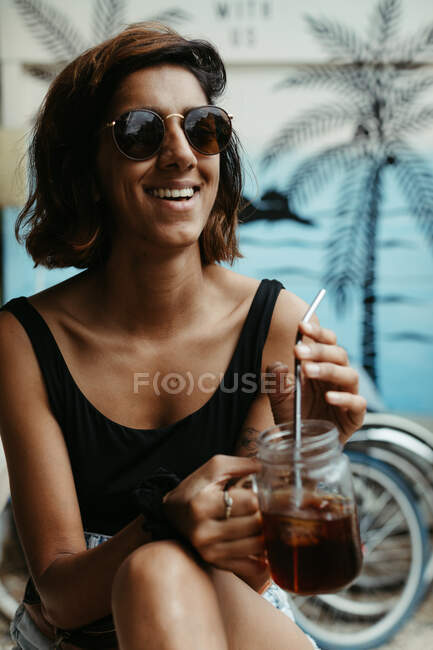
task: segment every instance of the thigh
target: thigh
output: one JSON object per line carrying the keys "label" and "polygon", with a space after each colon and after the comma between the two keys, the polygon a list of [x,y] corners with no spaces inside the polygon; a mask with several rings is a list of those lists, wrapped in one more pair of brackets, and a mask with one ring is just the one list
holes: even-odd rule
{"label": "thigh", "polygon": [[248,586],[241,580],[229,572],[212,569],[211,574],[216,591],[226,630],[230,650],[265,650],[270,647],[274,650],[311,650],[315,647],[312,642],[289,617]]}

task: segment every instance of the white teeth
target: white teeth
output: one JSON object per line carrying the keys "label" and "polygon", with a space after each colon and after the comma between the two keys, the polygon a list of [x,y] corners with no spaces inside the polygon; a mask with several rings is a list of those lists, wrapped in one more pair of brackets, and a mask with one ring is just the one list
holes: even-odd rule
{"label": "white teeth", "polygon": [[192,197],[194,193],[194,189],[191,187],[187,188],[179,189],[156,188],[149,190],[152,195],[161,198],[167,198]]}
{"label": "white teeth", "polygon": [[179,195],[179,196],[184,197],[189,197],[193,196],[194,192],[194,190],[191,186],[191,188],[186,188],[179,190],[178,189]]}

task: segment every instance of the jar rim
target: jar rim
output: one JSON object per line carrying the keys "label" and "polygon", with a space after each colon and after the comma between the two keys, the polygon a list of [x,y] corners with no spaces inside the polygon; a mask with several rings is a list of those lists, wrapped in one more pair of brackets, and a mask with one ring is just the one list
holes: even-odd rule
{"label": "jar rim", "polygon": [[294,422],[287,422],[272,426],[262,432],[258,438],[258,459],[267,463],[278,464],[286,462],[290,459],[296,462],[320,462],[340,451],[339,433],[335,424],[328,420],[304,420],[301,424],[301,448],[296,443]]}

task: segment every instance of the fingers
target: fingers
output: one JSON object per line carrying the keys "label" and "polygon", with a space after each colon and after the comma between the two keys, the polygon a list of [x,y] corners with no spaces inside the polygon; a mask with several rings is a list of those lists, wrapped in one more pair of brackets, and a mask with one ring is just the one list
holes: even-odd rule
{"label": "fingers", "polygon": [[234,517],[228,520],[222,521],[208,520],[197,527],[193,534],[192,541],[195,547],[201,551],[210,545],[217,545],[224,544],[229,542],[240,541],[262,535],[262,524],[260,516],[258,512],[256,515],[241,517]]}
{"label": "fingers", "polygon": [[310,326],[314,331],[314,335],[317,336],[317,340],[310,339],[308,343],[302,341],[295,345],[295,355],[302,363],[302,369],[305,375],[311,379],[320,379],[321,381],[328,382],[344,389],[350,389],[351,392],[357,392],[359,379],[358,374],[354,369],[349,366],[347,351],[343,348],[330,342],[336,340],[335,334],[331,331],[314,324]]}
{"label": "fingers", "polygon": [[[253,493],[244,489],[234,489],[229,491],[233,499],[232,514],[229,519],[224,519],[223,492],[218,495],[220,499],[219,508],[219,519],[203,518],[194,529],[190,540],[205,561],[220,566],[220,560],[244,557],[248,555],[262,555],[264,551],[264,544],[262,532],[262,519],[258,508],[257,499]],[[236,512],[250,512],[254,514],[247,514],[235,515]]]}
{"label": "fingers", "polygon": [[262,520],[256,495],[251,490],[231,488],[229,492],[233,502],[230,517],[226,520],[225,515],[226,509],[222,490],[214,489],[212,495],[197,497],[191,505],[195,522],[191,538],[193,545],[200,550],[210,544],[217,544],[223,542],[253,537],[262,533]]}
{"label": "fingers", "polygon": [[[191,502],[191,515],[196,522],[211,518],[217,520],[225,519],[226,508],[222,489],[214,487],[210,490],[205,490],[196,495]],[[231,517],[247,516],[254,514],[259,510],[259,506],[257,497],[252,490],[240,488],[230,488],[229,493],[233,501],[231,512]]]}
{"label": "fingers", "polygon": [[295,354],[297,358],[301,360],[328,361],[340,365],[348,365],[348,355],[344,348],[334,345],[313,342],[305,343],[302,341],[295,345]]}
{"label": "fingers", "polygon": [[230,571],[248,582],[250,581],[245,578],[252,577],[250,578],[262,576],[262,585],[269,577],[269,568],[265,558],[256,558],[251,556],[251,557],[232,559],[227,559],[218,563],[218,567],[227,571]]}
{"label": "fingers", "polygon": [[[255,514],[259,509],[258,499],[252,490],[240,488],[230,488],[229,493],[233,501],[231,512],[231,518],[236,517]],[[225,518],[225,505],[222,493],[220,495],[216,495],[221,502],[221,518]]]}
{"label": "fingers", "polygon": [[260,462],[255,458],[232,456],[219,454],[212,457],[202,468],[208,481],[214,483],[221,485],[225,485],[229,479],[239,477],[258,472],[260,469]]}
{"label": "fingers", "polygon": [[220,564],[223,560],[230,561],[239,558],[246,558],[250,555],[259,556],[264,556],[265,550],[264,540],[261,535],[252,537],[210,544],[209,546],[200,548],[200,554],[205,561],[214,564]]}
{"label": "fingers", "polygon": [[358,373],[352,368],[348,366],[341,366],[331,363],[324,362],[320,363],[315,363],[307,362],[302,364],[302,368],[306,376],[313,379],[319,379],[322,381],[328,382],[344,389],[344,388],[356,390],[358,385]]}
{"label": "fingers", "polygon": [[222,541],[239,540],[250,537],[258,536],[262,535],[262,519],[260,513],[256,513],[255,515],[244,517],[233,517],[225,523],[223,533],[224,537]]}
{"label": "fingers", "polygon": [[329,391],[325,393],[325,398],[328,403],[334,405],[344,408],[356,414],[362,415],[365,413],[367,406],[367,402],[365,398],[360,395],[347,392]]}
{"label": "fingers", "polygon": [[299,326],[299,331],[311,339],[314,339],[315,341],[329,345],[335,345],[337,341],[336,335],[332,330],[325,328],[321,327],[319,324],[310,322],[306,323],[301,322]]}

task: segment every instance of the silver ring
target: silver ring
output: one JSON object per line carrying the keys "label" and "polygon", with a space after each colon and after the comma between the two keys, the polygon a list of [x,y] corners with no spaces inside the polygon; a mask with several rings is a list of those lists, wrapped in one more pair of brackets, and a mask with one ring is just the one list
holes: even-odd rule
{"label": "silver ring", "polygon": [[228,488],[225,488],[223,492],[224,501],[225,507],[225,519],[229,519],[230,518],[233,504],[233,499],[230,495],[228,491]]}

